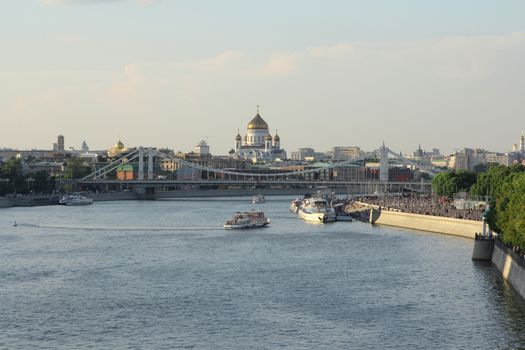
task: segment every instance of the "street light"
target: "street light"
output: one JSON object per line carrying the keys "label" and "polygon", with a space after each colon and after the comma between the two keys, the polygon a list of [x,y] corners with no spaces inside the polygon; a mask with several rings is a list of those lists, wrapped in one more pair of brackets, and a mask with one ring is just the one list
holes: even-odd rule
{"label": "street light", "polygon": [[[35,180],[34,178],[30,177],[26,179],[28,188],[29,193],[30,192],[32,192],[32,184]],[[30,186],[31,184],[31,188],[30,190]]]}

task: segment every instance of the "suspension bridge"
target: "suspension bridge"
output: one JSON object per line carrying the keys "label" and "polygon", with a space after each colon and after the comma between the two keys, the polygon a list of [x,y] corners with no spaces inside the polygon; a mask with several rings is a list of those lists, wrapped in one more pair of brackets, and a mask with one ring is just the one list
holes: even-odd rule
{"label": "suspension bridge", "polygon": [[[97,192],[119,191],[132,192],[141,198],[160,198],[165,197],[229,195],[250,195],[254,193],[275,194],[298,194],[321,189],[328,189],[342,193],[355,194],[393,193],[410,192],[426,193],[430,191],[430,181],[424,180],[414,181],[410,179],[397,180],[389,178],[389,170],[394,167],[410,167],[434,175],[438,170],[430,164],[403,157],[384,145],[356,159],[340,162],[325,163],[309,166],[295,166],[280,168],[248,169],[233,169],[199,164],[185,160],[151,147],[138,147],[108,164],[97,169],[92,173],[79,180],[69,181],[76,189]],[[124,164],[135,164],[138,169],[131,179],[115,179],[115,171]],[[160,163],[169,161],[178,169],[171,178],[159,174]],[[371,159],[379,159],[379,167],[375,169],[365,168],[365,162]]]}

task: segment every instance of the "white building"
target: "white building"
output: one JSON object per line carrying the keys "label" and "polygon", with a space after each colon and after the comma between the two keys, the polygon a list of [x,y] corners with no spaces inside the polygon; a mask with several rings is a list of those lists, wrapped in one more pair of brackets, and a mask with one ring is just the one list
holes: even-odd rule
{"label": "white building", "polygon": [[202,155],[206,155],[210,154],[210,148],[206,141],[203,140],[199,142],[199,143],[193,150],[194,153]]}
{"label": "white building", "polygon": [[248,123],[246,133],[243,138],[239,132],[235,138],[235,149],[231,156],[241,159],[252,160],[254,163],[262,161],[272,161],[286,158],[286,152],[280,146],[280,137],[276,133],[274,137],[270,134],[268,125],[263,119],[257,111],[256,116]]}
{"label": "white building", "polygon": [[523,130],[520,137],[520,139],[519,144],[514,144],[511,151],[523,154],[525,154],[525,136]]}
{"label": "white building", "polygon": [[339,161],[343,161],[355,159],[359,158],[363,153],[360,148],[361,147],[354,146],[350,147],[333,147],[332,150],[332,156],[333,160]]}

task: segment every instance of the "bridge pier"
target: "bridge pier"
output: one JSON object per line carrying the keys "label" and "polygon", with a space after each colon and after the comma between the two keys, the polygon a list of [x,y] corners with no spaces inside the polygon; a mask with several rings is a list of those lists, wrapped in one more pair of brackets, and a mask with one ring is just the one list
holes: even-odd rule
{"label": "bridge pier", "polygon": [[138,199],[143,200],[155,200],[156,198],[156,190],[155,186],[138,186],[134,188],[134,190]]}
{"label": "bridge pier", "polygon": [[487,212],[484,212],[482,219],[482,234],[476,234],[474,243],[472,256],[472,260],[491,261],[494,249],[494,238],[490,229],[491,228],[487,229],[487,225],[486,218]]}

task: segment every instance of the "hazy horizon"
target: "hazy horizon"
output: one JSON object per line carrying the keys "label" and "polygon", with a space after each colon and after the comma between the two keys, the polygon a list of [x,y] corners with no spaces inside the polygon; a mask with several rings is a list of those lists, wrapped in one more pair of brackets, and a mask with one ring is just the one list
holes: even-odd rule
{"label": "hazy horizon", "polygon": [[425,150],[439,148],[444,154],[465,147],[482,148],[503,152],[509,151],[525,127],[525,72],[522,65],[525,60],[525,3],[521,1],[386,1],[256,1],[100,0],[22,0],[5,4],[0,15],[0,89],[0,147],[25,149],[34,148],[50,149],[58,134],[65,135],[66,147],[79,148],[84,139],[91,149],[108,149],[120,138],[127,146],[146,145],[189,151],[202,139],[207,140],[213,154],[226,154],[233,146],[237,129],[244,132],[258,105],[273,134],[278,128],[282,146],[289,152],[301,147],[311,147],[324,152],[335,146],[359,146],[366,150],[374,149],[384,140],[391,149],[406,153],[414,151],[420,143]]}

